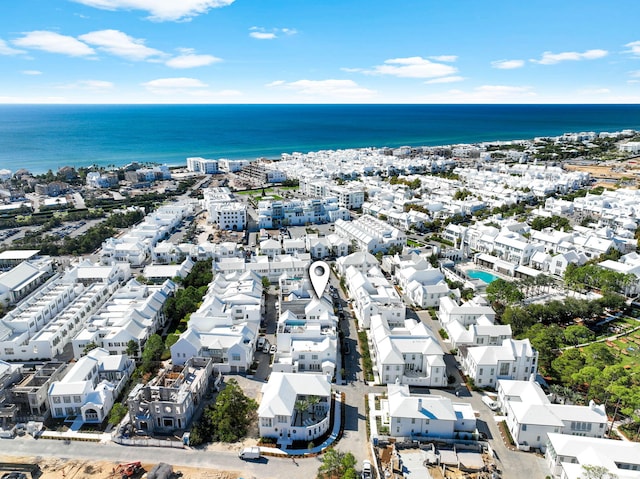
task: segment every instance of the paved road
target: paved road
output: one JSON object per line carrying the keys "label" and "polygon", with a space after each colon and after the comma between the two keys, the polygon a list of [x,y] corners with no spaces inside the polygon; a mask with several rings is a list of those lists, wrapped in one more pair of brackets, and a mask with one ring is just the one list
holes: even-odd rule
{"label": "paved road", "polygon": [[237,458],[237,449],[221,450],[219,447],[201,450],[190,450],[148,447],[130,447],[113,444],[77,443],[66,444],[62,441],[36,440],[27,435],[7,442],[10,447],[3,448],[1,455],[17,457],[33,456],[38,457],[54,457],[62,459],[101,460],[112,461],[116,464],[137,461],[152,463],[165,462],[173,465],[175,470],[179,470],[180,466],[198,467],[234,471],[238,471],[241,477],[267,479],[287,477],[292,478],[303,477],[310,478],[315,477],[321,459],[314,458],[292,461],[291,459],[266,457],[260,462],[247,462]]}

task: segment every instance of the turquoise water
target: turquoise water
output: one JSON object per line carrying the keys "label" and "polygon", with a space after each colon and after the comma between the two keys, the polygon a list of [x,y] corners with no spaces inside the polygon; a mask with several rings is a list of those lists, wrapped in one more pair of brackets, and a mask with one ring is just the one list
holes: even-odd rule
{"label": "turquoise water", "polygon": [[134,161],[184,166],[187,157],[200,156],[211,158],[254,159],[259,157],[278,158],[283,153],[366,147],[428,146],[531,138],[539,136],[556,136],[566,132],[640,130],[640,105],[0,105],[0,167],[15,171],[24,167],[35,173],[43,173],[50,169],[54,171],[64,166],[121,166]]}
{"label": "turquoise water", "polygon": [[467,275],[471,278],[475,279],[479,279],[488,284],[500,278],[488,272],[477,270],[468,270]]}

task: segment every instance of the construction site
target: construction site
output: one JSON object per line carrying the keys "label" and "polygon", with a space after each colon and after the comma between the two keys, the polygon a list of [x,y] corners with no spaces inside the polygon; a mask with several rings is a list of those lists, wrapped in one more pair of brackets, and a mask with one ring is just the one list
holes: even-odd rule
{"label": "construction site", "polygon": [[92,461],[57,458],[4,458],[0,455],[0,460],[11,460],[0,464],[0,474],[3,478],[7,472],[17,479],[180,479],[239,479],[239,472],[214,470],[198,467],[174,467],[168,463],[149,464],[140,462],[122,463],[116,463],[109,461]]}
{"label": "construction site", "polygon": [[493,458],[488,448],[479,443],[475,443],[467,445],[408,442],[400,443],[390,442],[385,444],[381,443],[375,448],[381,477],[385,479],[497,479],[501,477],[500,472],[496,467]]}

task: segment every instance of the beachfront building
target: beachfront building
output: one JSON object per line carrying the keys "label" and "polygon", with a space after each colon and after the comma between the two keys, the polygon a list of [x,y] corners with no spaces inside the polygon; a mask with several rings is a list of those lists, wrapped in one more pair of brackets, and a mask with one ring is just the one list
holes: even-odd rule
{"label": "beachfront building", "polygon": [[130,422],[135,430],[147,435],[162,434],[177,435],[189,428],[193,418],[209,388],[219,380],[214,377],[213,361],[209,358],[193,357],[181,365],[173,365],[164,369],[147,384],[138,383],[129,394],[127,400]]}
{"label": "beachfront building", "polygon": [[295,440],[309,442],[325,434],[329,429],[331,422],[331,387],[328,377],[322,374],[299,374],[279,372],[272,372],[268,381],[262,388],[262,397],[258,411],[259,437],[275,438],[279,447],[284,447],[290,444]]}
{"label": "beachfront building", "polygon": [[388,391],[386,400],[381,400],[382,408],[387,402],[389,435],[397,438],[416,439],[421,440],[426,438],[441,439],[465,438],[471,439],[476,430],[476,419],[473,409],[470,404],[453,402],[448,398],[442,396],[429,394],[411,394],[408,385],[396,384],[387,384]]}
{"label": "beachfront building", "polygon": [[135,368],[135,362],[123,355],[112,355],[107,351],[101,348],[97,348],[78,360],[62,379],[51,384],[48,393],[52,418],[60,418],[75,417],[85,423],[101,423],[108,415],[115,400],[126,384]]}
{"label": "beachfront building", "polygon": [[188,157],[187,160],[187,170],[194,173],[215,174],[219,172],[218,164],[218,160],[211,159],[207,159],[200,157]]}
{"label": "beachfront building", "polygon": [[335,225],[335,233],[343,237],[353,244],[354,248],[372,253],[376,253],[380,251],[385,252],[392,248],[398,248],[401,250],[406,244],[406,234],[398,229],[389,225],[387,222],[380,220],[369,215],[364,215],[353,221],[336,220]]}
{"label": "beachfront building", "polygon": [[500,346],[460,346],[459,353],[464,373],[473,380],[476,386],[483,387],[496,388],[498,379],[527,380],[531,374],[537,374],[538,353],[531,345],[528,338],[523,340],[505,339]]}
{"label": "beachfront building", "polygon": [[369,336],[370,348],[374,365],[374,374],[379,384],[388,384],[395,383],[426,387],[447,387],[447,381],[446,366],[444,362],[444,352],[430,329],[423,323],[410,319],[405,319],[400,325],[396,322],[391,323],[379,314],[371,317]]}
{"label": "beachfront building", "polygon": [[532,376],[528,381],[506,380],[498,380],[497,391],[500,406],[506,418],[506,423],[513,439],[519,448],[527,450],[532,448],[545,450],[549,433],[558,433],[576,436],[603,438],[607,429],[608,418],[603,405],[598,405],[591,401],[588,406],[557,404],[552,404]]}

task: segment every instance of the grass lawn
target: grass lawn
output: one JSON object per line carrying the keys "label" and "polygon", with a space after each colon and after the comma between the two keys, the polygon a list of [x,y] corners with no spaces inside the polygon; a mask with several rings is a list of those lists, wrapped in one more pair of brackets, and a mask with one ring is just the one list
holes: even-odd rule
{"label": "grass lawn", "polygon": [[425,246],[425,243],[417,242],[413,240],[409,239],[407,241],[407,245],[411,247],[420,247]]}

